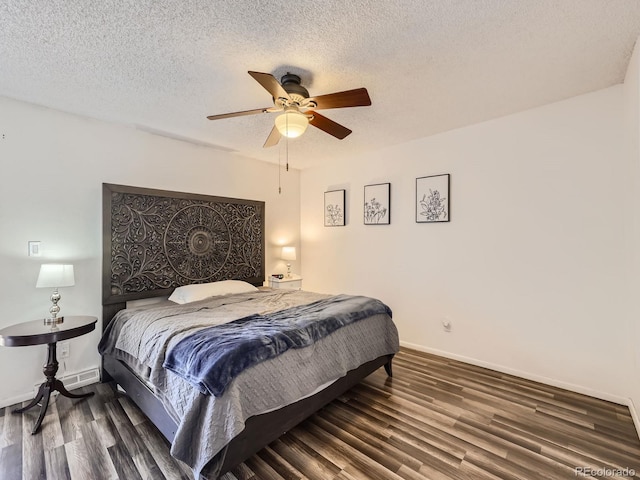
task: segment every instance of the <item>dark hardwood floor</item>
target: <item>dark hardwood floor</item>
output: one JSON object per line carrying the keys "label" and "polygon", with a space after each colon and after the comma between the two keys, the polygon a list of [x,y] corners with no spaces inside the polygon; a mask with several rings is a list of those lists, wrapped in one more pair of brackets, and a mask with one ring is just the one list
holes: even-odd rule
{"label": "dark hardwood floor", "polygon": [[[224,480],[312,479],[317,480],[519,479],[640,478],[640,444],[628,408],[519,378],[404,348],[394,359],[394,379],[389,379],[382,369],[225,476]],[[29,433],[37,413],[10,414],[11,407],[0,409],[0,476],[1,480],[187,479],[193,478],[189,469],[170,457],[168,444],[125,395],[116,392],[111,384],[95,384],[81,390],[97,392],[92,398],[80,400],[57,397],[44,420],[41,433],[33,436]]]}

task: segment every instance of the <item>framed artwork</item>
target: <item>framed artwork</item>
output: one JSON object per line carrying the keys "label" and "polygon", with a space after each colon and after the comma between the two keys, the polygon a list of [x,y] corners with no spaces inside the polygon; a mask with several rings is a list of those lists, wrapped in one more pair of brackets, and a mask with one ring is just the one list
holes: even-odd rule
{"label": "framed artwork", "polygon": [[345,190],[335,190],[333,191],[324,192],[324,226],[345,226]]}
{"label": "framed artwork", "polygon": [[364,225],[386,225],[390,224],[390,183],[385,183],[381,184],[367,185],[364,188]]}
{"label": "framed artwork", "polygon": [[450,194],[449,190],[450,184],[450,174],[422,177],[416,179],[416,223],[450,222]]}

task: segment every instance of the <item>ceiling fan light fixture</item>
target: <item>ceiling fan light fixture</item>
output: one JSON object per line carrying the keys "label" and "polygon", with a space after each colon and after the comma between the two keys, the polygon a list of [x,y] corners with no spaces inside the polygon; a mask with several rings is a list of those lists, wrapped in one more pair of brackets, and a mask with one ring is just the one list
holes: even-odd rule
{"label": "ceiling fan light fixture", "polygon": [[371,106],[371,100],[365,88],[360,88],[311,97],[307,89],[300,84],[301,80],[299,76],[289,72],[281,78],[281,83],[271,74],[253,71],[247,71],[271,96],[274,106],[249,110],[206,116],[210,120],[215,120],[261,113],[284,112],[275,118],[275,124],[272,128],[263,146],[265,148],[277,145],[282,137],[293,138],[301,136],[306,130],[309,124],[318,129],[340,140],[346,138],[353,131],[320,114],[316,110],[363,106]]}
{"label": "ceiling fan light fixture", "polygon": [[289,110],[275,118],[275,125],[281,135],[290,138],[295,138],[301,136],[306,130],[309,124],[309,120],[306,115],[303,114],[296,110]]}

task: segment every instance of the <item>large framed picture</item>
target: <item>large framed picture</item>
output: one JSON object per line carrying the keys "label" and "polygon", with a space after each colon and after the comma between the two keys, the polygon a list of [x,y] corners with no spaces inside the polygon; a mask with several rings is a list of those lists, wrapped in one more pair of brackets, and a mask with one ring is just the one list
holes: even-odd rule
{"label": "large framed picture", "polygon": [[416,223],[450,222],[450,174],[443,174],[441,175],[421,177],[416,179]]}
{"label": "large framed picture", "polygon": [[364,225],[386,225],[390,224],[390,183],[385,183],[381,184],[367,185],[364,188]]}
{"label": "large framed picture", "polygon": [[324,192],[324,226],[345,226],[345,190],[335,190],[333,191]]}

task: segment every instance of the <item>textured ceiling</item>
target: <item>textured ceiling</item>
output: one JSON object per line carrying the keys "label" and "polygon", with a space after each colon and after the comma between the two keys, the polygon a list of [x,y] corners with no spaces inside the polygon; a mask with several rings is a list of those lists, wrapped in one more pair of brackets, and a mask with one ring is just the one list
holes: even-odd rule
{"label": "textured ceiling", "polygon": [[271,97],[246,71],[270,72],[278,78],[288,71],[299,74],[313,96],[366,86],[373,106],[321,111],[324,115],[354,130],[342,141],[312,127],[300,138],[289,142],[290,164],[303,169],[322,161],[416,139],[621,83],[636,39],[640,36],[640,0],[360,0],[305,1],[265,0],[258,1],[164,0],[0,0],[0,95],[212,145],[258,159],[276,162],[284,147],[261,148],[277,114],[263,114],[213,121],[206,120],[207,115],[271,106]]}

